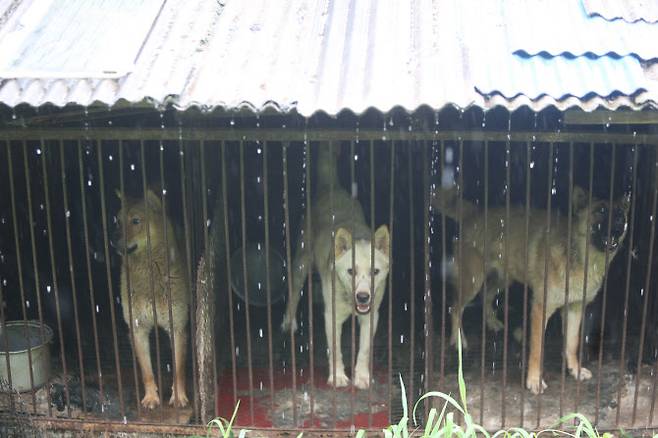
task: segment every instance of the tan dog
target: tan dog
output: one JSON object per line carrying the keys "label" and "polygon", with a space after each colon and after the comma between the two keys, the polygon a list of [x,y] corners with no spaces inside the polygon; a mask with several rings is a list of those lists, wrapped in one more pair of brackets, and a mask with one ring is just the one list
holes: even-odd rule
{"label": "tan dog", "polygon": [[[181,250],[175,234],[173,225],[163,213],[163,207],[160,199],[150,188],[146,194],[146,199],[121,198],[120,193],[116,193],[122,201],[122,208],[118,215],[118,228],[113,240],[115,246],[121,255],[127,254],[121,272],[121,296],[124,318],[127,324],[131,326],[129,310],[132,310],[133,347],[141,369],[145,394],[141,402],[144,407],[151,409],[161,404],[152,367],[149,344],[149,333],[157,326],[161,327],[172,337],[171,328],[173,324],[175,379],[172,386],[172,393],[169,403],[181,407],[188,405],[185,387],[185,360],[187,341],[187,333],[186,328],[190,298],[184,254]],[[171,297],[172,320],[170,324],[169,309],[169,293]]]}
{"label": "tan dog", "polygon": [[[568,321],[564,351],[570,375],[582,380],[590,378],[593,374],[579,363],[578,350],[582,308],[594,299],[604,280],[606,250],[608,254],[608,263],[614,258],[626,234],[629,205],[628,197],[616,202],[610,213],[608,200],[592,199],[590,208],[588,193],[575,186],[572,197],[572,213],[571,244],[568,240],[568,221],[555,210],[551,214],[550,235],[546,235],[547,211],[530,208],[528,241],[525,234],[526,207],[510,207],[509,223],[505,208],[488,208],[486,237],[483,212],[472,203],[462,200],[461,214],[462,228],[461,257],[455,252],[454,271],[451,280],[457,294],[453,302],[451,343],[456,344],[464,307],[477,295],[483,284],[485,276],[494,275],[493,284],[488,284],[489,289],[505,288],[504,276],[506,268],[509,282],[516,281],[527,284],[533,290],[530,320],[530,348],[526,387],[536,394],[547,387],[541,376],[540,356],[546,322],[557,309],[564,307],[567,263],[569,257],[569,293],[568,304],[562,315]],[[443,214],[458,221],[460,215],[456,190],[443,190],[433,201],[433,206]],[[486,325],[495,332],[503,327],[491,306],[496,294],[489,292],[484,299],[487,312]],[[583,295],[585,272],[587,272],[587,282],[584,302]],[[487,253],[483,253],[485,238]],[[482,271],[486,261],[487,273]],[[544,297],[546,277],[546,302]],[[506,244],[510,253],[507,257]],[[467,345],[464,338],[461,345]]]}
{"label": "tan dog", "polygon": [[[389,267],[390,239],[388,228],[384,225],[380,226],[374,234],[366,224],[362,208],[358,201],[340,187],[336,173],[336,157],[330,153],[325,144],[319,148],[318,161],[318,196],[312,207],[312,234],[309,229],[304,229],[304,237],[311,240],[312,251],[299,239],[294,257],[292,285],[293,297],[288,304],[281,329],[296,331],[297,327],[295,316],[300,298],[300,293],[309,270],[314,266],[321,278],[326,338],[328,346],[329,374],[328,383],[336,387],[348,386],[350,381],[345,372],[341,349],[342,324],[355,312],[359,323],[359,347],[356,365],[352,375],[354,386],[363,389],[368,388],[371,383],[369,362],[371,346],[370,331],[371,315],[374,323],[372,330],[374,336],[378,321],[378,310],[383,299]],[[335,259],[335,301],[332,289]],[[334,314],[332,309],[335,302],[335,340],[333,330]],[[334,359],[336,364],[334,381]],[[335,228],[335,237],[331,237]],[[374,260],[370,255],[374,251]]]}

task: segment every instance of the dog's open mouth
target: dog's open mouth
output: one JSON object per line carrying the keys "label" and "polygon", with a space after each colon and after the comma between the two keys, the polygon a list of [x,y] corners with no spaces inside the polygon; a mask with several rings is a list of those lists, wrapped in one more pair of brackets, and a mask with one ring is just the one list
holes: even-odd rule
{"label": "dog's open mouth", "polygon": [[366,303],[356,303],[355,307],[358,314],[365,314],[369,312],[370,310],[370,302]]}

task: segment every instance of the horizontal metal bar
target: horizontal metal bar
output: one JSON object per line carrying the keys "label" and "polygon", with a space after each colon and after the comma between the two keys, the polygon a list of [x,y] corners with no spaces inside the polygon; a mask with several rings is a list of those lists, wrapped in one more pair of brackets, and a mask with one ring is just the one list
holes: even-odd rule
{"label": "horizontal metal bar", "polygon": [[592,125],[615,124],[658,124],[658,112],[654,111],[645,112],[633,111],[613,111],[605,110],[589,112],[584,112],[580,110],[569,110],[565,112],[564,123],[567,125]]}
{"label": "horizontal metal bar", "polygon": [[[206,426],[156,424],[150,423],[129,423],[101,421],[55,418],[48,419],[44,418],[32,417],[30,422],[40,430],[61,431],[110,432],[166,434],[187,436],[194,435],[205,436],[207,431]],[[300,432],[296,429],[277,429],[249,427],[250,435],[262,437],[295,436]],[[304,428],[304,437],[345,436],[347,429],[326,429]],[[637,428],[639,429],[624,429],[628,436],[641,436],[655,433],[658,429]],[[599,429],[598,432],[602,434],[606,432],[619,433],[618,429]],[[380,433],[382,429],[373,429],[365,431],[371,434]]]}
{"label": "horizontal metal bar", "polygon": [[[658,134],[638,134],[587,132],[543,132],[521,131],[517,132],[495,131],[442,131],[437,133],[428,131],[399,131],[386,131],[386,141],[421,140],[455,140],[459,138],[464,141],[480,141],[523,142],[527,141],[540,142],[581,142],[631,144],[658,144]],[[0,138],[11,140],[47,139],[68,140],[92,139],[99,140],[164,140],[181,141],[181,132],[176,128],[96,128],[90,131],[75,128],[47,129],[12,129],[0,130]],[[182,140],[191,141],[257,141],[323,141],[352,139],[355,135],[353,130],[333,129],[298,130],[290,129],[219,129],[189,128],[184,131]],[[359,130],[360,140],[383,140],[381,130]]]}

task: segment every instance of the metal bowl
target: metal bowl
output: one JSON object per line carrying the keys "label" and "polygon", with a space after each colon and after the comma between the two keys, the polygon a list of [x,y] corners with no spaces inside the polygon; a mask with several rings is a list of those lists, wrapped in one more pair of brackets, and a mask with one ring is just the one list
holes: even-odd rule
{"label": "metal bowl", "polygon": [[[47,383],[50,377],[50,359],[49,344],[54,336],[50,327],[37,321],[9,321],[4,325],[0,325],[0,378],[9,382],[9,371],[11,372],[11,389],[21,392],[29,391],[33,388],[38,388]],[[31,361],[33,382],[30,381],[30,363]],[[9,369],[7,367],[7,356],[9,356]]]}
{"label": "metal bowl", "polygon": [[[267,275],[266,252],[263,244],[248,244],[245,253],[241,247],[231,255],[231,286],[236,295],[246,302],[245,295],[243,261],[246,261],[248,299],[249,305],[262,306],[267,306]],[[270,299],[272,304],[281,300],[285,294],[286,287],[286,272],[284,260],[279,253],[270,248],[269,252],[270,276]]]}

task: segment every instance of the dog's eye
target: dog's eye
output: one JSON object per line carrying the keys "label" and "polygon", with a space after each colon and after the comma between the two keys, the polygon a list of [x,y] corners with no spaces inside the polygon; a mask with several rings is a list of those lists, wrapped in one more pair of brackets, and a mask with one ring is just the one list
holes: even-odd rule
{"label": "dog's eye", "polygon": [[373,275],[378,275],[380,273],[380,269],[376,268],[373,271]]}
{"label": "dog's eye", "polygon": [[139,218],[135,217],[136,218],[133,218],[131,222],[132,222],[133,225],[136,225],[140,224],[141,220]]}
{"label": "dog's eye", "polygon": [[347,271],[349,275],[353,276],[354,274],[354,272],[352,268],[348,268]]}

